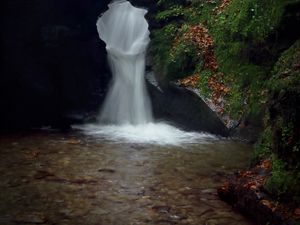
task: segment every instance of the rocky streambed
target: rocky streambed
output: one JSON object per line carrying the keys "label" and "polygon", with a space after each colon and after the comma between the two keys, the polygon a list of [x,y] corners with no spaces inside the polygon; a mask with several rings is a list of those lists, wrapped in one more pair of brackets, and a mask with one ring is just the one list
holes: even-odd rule
{"label": "rocky streambed", "polygon": [[106,140],[102,137],[88,136],[79,132],[61,133],[50,131],[38,131],[11,135],[1,135],[0,140],[0,224],[4,225],[21,224],[51,224],[118,225],[160,224],[229,225],[251,225],[249,221],[218,198],[217,189],[224,181],[227,175],[246,167],[248,164],[251,148],[245,145],[225,140],[213,140],[200,143],[182,146],[166,146],[125,143]]}

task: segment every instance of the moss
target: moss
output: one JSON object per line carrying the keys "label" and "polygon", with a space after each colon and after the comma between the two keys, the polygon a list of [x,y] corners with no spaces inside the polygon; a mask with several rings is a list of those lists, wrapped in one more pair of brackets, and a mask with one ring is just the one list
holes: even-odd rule
{"label": "moss", "polygon": [[163,77],[168,71],[168,67],[167,67],[171,60],[170,55],[174,39],[175,38],[179,28],[178,24],[172,23],[163,27],[162,29],[156,30],[152,33],[152,40],[150,48],[151,53],[153,57],[153,60],[154,66],[160,73]]}
{"label": "moss", "polygon": [[[246,1],[233,0],[232,2],[219,18],[218,16],[215,24],[222,24],[222,28],[218,27],[218,29],[223,30],[228,32],[230,39],[234,39],[238,38],[255,41],[263,41],[278,25],[282,17],[284,11],[284,7],[289,1],[269,0],[244,0]],[[226,20],[224,20],[224,16],[226,16]]]}
{"label": "moss", "polygon": [[195,66],[197,62],[197,58],[192,56],[194,56],[196,51],[195,47],[192,43],[184,41],[180,43],[171,52],[169,57],[170,61],[167,65],[167,70],[166,77],[169,79],[173,79],[182,78],[190,74],[195,70]]}
{"label": "moss", "polygon": [[150,47],[153,57],[154,67],[159,70],[161,75],[166,79],[171,80],[182,78],[192,73],[193,73],[198,62],[196,57],[193,57],[196,55],[195,51],[196,51],[195,47],[191,42],[185,41],[177,41],[175,48],[175,43],[176,33],[184,33],[186,29],[183,24],[180,28],[174,24],[168,24],[163,28],[159,30],[154,31],[152,40],[151,49]]}
{"label": "moss", "polygon": [[210,93],[211,91],[209,87],[208,82],[209,78],[213,75],[211,71],[207,70],[205,70],[201,72],[199,82],[199,88],[200,92],[205,98],[209,98],[210,97]]}
{"label": "moss", "polygon": [[299,89],[300,83],[300,72],[299,68],[300,64],[300,40],[298,40],[298,41],[286,51],[283,53],[275,65],[273,70],[272,72],[272,76],[268,84],[269,89],[273,91],[274,92],[278,92],[284,89],[289,90],[295,90],[299,92],[298,87]]}
{"label": "moss", "polygon": [[293,165],[297,164],[297,161],[300,161],[300,154],[299,150],[300,146],[300,126],[299,128],[300,121],[299,117],[300,111],[300,105],[299,107],[300,98],[300,40],[299,40],[281,55],[274,67],[271,78],[268,82],[268,86],[270,90],[270,101],[273,105],[270,105],[270,118],[269,122],[273,127],[274,132],[273,136],[274,142],[274,150],[281,159]]}
{"label": "moss", "polygon": [[[299,65],[300,55],[300,41],[298,41],[282,54],[275,65],[271,73],[271,77],[267,83],[269,90],[269,112],[266,119],[268,127],[265,131],[268,129],[267,148],[272,150],[272,159],[273,163],[271,175],[268,179],[266,185],[266,189],[275,196],[281,199],[294,197],[295,198],[299,198],[300,194],[300,150],[300,137],[299,116],[300,110],[299,105],[300,97],[300,69]],[[260,152],[264,152],[264,141],[263,140],[257,151],[258,158],[264,157],[264,154],[260,155]]]}
{"label": "moss", "polygon": [[282,199],[283,198],[299,196],[300,194],[300,173],[296,170],[291,170],[287,169],[287,166],[285,162],[279,159],[275,156],[273,156],[272,163],[272,170],[271,175],[268,179],[266,183],[266,189],[272,194],[278,198]]}
{"label": "moss", "polygon": [[[278,82],[275,75],[269,83],[270,75],[276,56],[272,50],[268,50],[271,57],[263,61],[252,60],[260,47],[265,45],[269,36],[275,32],[282,19],[286,6],[300,1],[298,0],[289,0],[285,1],[275,0],[248,0],[242,1],[236,0],[232,0],[228,6],[220,7],[224,2],[220,0],[210,1],[192,0],[190,5],[183,1],[170,1],[166,0],[158,2],[163,6],[161,11],[157,14],[157,19],[162,20],[167,20],[167,26],[160,30],[154,32],[153,46],[156,46],[154,53],[154,63],[166,79],[173,79],[182,78],[189,75],[197,73],[201,74],[199,84],[199,88],[201,93],[206,96],[212,96],[212,91],[205,85],[210,72],[206,68],[202,68],[206,61],[203,57],[199,57],[199,51],[197,52],[191,43],[181,41],[189,27],[195,24],[204,24],[209,30],[209,34],[214,38],[214,52],[217,58],[219,70],[224,76],[225,85],[232,89],[226,98],[228,103],[226,109],[227,113],[232,117],[238,119],[245,114],[255,114],[260,115],[266,105],[269,87],[273,85],[273,88],[281,89],[283,84],[291,88],[291,84],[295,83],[300,80],[298,76],[293,79],[287,78]],[[278,66],[273,69],[277,71],[283,70],[280,66],[283,62],[278,62]],[[172,21],[172,17],[180,17],[180,20]],[[177,24],[176,30],[168,29]],[[287,58],[289,53],[283,57]]]}
{"label": "moss", "polygon": [[170,9],[162,11],[157,14],[155,18],[158,21],[166,21],[172,19],[178,18],[179,17],[184,16],[184,11],[182,7],[183,6],[177,5],[173,5],[175,6],[171,6]]}
{"label": "moss", "polygon": [[254,151],[252,156],[252,160],[251,160],[254,165],[260,161],[262,159],[271,156],[272,152],[272,130],[270,126],[266,127],[268,128],[265,128],[254,148]]}
{"label": "moss", "polygon": [[239,85],[235,84],[234,83],[231,87],[231,89],[227,99],[228,101],[227,105],[226,110],[231,116],[234,119],[238,120],[244,113],[244,106],[243,108],[244,103],[244,99],[243,92],[241,92],[241,89]]}

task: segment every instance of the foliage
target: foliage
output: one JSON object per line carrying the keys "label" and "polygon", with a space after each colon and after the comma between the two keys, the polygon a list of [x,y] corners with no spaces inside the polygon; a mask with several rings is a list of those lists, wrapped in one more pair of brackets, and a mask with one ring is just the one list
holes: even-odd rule
{"label": "foliage", "polygon": [[300,172],[297,172],[297,170],[293,171],[286,169],[287,167],[286,163],[279,159],[274,156],[273,155],[272,164],[272,172],[266,183],[266,187],[269,192],[276,196],[280,198],[298,196],[300,195],[300,186],[298,185],[300,182]]}
{"label": "foliage", "polygon": [[273,156],[273,163],[271,175],[267,181],[266,186],[267,190],[276,196],[282,198],[300,195],[300,156],[299,117],[300,85],[299,80],[300,69],[299,65],[300,53],[300,41],[297,41],[296,43],[283,53],[276,63],[272,72],[272,77],[267,83],[270,91],[269,98],[270,105],[266,120],[268,126],[261,138],[261,142],[255,152],[258,159],[264,157],[272,152]]}
{"label": "foliage", "polygon": [[167,63],[167,71],[166,75],[168,79],[180,78],[184,77],[188,72],[189,74],[193,72],[196,64],[197,64],[197,58],[193,57],[196,53],[196,49],[194,45],[191,42],[187,41],[181,41],[181,42],[177,44],[176,48],[172,48],[169,56],[169,60]]}
{"label": "foliage", "polygon": [[165,21],[169,19],[173,19],[184,15],[182,6],[176,5],[171,7],[170,8],[170,9],[163,11],[157,14],[155,18],[158,21]]}
{"label": "foliage", "polygon": [[201,92],[203,96],[207,98],[210,96],[211,91],[208,85],[209,79],[212,75],[212,72],[208,70],[204,70],[204,72],[203,70],[200,76],[199,83],[200,94]]}
{"label": "foliage", "polygon": [[[273,88],[281,89],[283,84],[290,87],[299,81],[299,76],[295,76],[284,79],[274,75],[270,80],[270,73],[276,57],[269,49],[270,57],[263,62],[253,61],[253,56],[258,48],[268,41],[267,37],[274,32],[281,20],[286,5],[299,1],[297,0],[280,1],[276,0],[267,1],[263,0],[247,0],[243,1],[235,0],[221,0],[217,1],[199,0],[187,5],[182,2],[164,4],[164,10],[158,13],[157,19],[168,19],[172,12],[181,16],[181,20],[174,21],[178,26],[176,31],[164,36],[171,43],[166,47],[158,48],[154,55],[156,57],[155,64],[158,68],[164,68],[164,75],[169,79],[176,79],[198,74],[199,80],[199,89],[203,96],[212,98],[217,102],[220,98],[225,98],[227,102],[225,109],[230,116],[237,119],[246,114],[255,114],[260,115],[265,108],[269,92]],[[284,64],[283,58],[273,70],[283,70],[279,66]],[[154,35],[153,41],[160,39],[159,35]],[[168,25],[161,30],[166,32]],[[168,24],[175,24],[169,20]],[[191,76],[193,81],[196,76]],[[283,56],[286,60],[288,56]]]}
{"label": "foliage", "polygon": [[153,57],[153,62],[156,69],[160,71],[160,72],[164,77],[167,72],[167,65],[171,62],[170,55],[171,50],[174,38],[176,37],[176,34],[178,30],[178,25],[176,24],[171,23],[163,27],[162,29],[156,30],[153,33],[154,38],[152,39],[151,46],[151,50]]}
{"label": "foliage", "polygon": [[271,124],[276,131],[273,136],[276,144],[274,149],[280,158],[294,165],[300,160],[300,133],[299,120],[300,108],[299,104],[300,100],[300,40],[288,49],[288,50],[283,53],[274,67],[271,78],[268,82],[268,86],[270,90],[270,102],[274,102],[274,98],[276,98],[276,102],[271,105],[269,111],[270,117],[269,124]]}
{"label": "foliage", "polygon": [[231,116],[233,118],[237,120],[244,114],[244,110],[245,110],[243,106],[244,104],[244,99],[243,92],[240,91],[240,87],[237,85],[232,85],[231,90],[229,94],[228,101],[226,108],[225,108],[227,111]]}
{"label": "foliage", "polygon": [[219,25],[217,29],[218,30],[229,34],[228,38],[233,40],[235,39],[246,40],[250,40],[254,42],[259,42],[264,40],[275,28],[279,23],[281,19],[282,15],[284,11],[284,7],[289,1],[267,0],[246,0],[244,1],[232,0],[224,12],[217,17],[214,24]]}
{"label": "foliage", "polygon": [[[239,117],[246,113],[252,113],[260,110],[262,104],[266,102],[265,82],[268,78],[267,75],[271,68],[256,64],[251,61],[251,52],[259,43],[263,42],[270,33],[276,28],[280,21],[284,10],[284,6],[292,1],[282,1],[274,0],[266,2],[266,0],[247,0],[243,1],[235,0],[225,0],[221,1],[192,1],[191,5],[185,6],[184,2],[160,1],[159,4],[164,6],[164,10],[158,13],[156,17],[157,21],[167,21],[172,24],[172,20],[180,17],[182,21],[176,21],[176,24],[181,27],[172,33],[177,35],[163,35],[166,39],[170,40],[172,49],[164,47],[154,49],[154,63],[157,68],[164,68],[164,76],[170,79],[175,79],[194,74],[204,72],[199,84],[200,91],[204,91],[203,95],[210,96],[214,96],[213,89],[204,87],[204,80],[208,69],[214,72],[219,68],[220,74],[225,74],[225,78],[216,79],[221,81],[225,80],[226,86],[232,90],[227,96],[228,103],[226,108],[228,113],[233,114],[233,117]],[[161,39],[160,34],[156,32],[153,38],[153,43],[157,43],[157,40]],[[159,31],[165,32],[168,25]],[[242,106],[243,110],[239,110]]]}
{"label": "foliage", "polygon": [[300,72],[299,68],[300,64],[300,40],[299,40],[289,49],[282,54],[277,63],[276,63],[272,72],[272,76],[268,84],[269,89],[273,91],[273,92],[277,92],[284,89],[289,90],[293,90],[299,88],[300,84]]}
{"label": "foliage", "polygon": [[254,152],[252,156],[252,164],[256,164],[257,163],[262,159],[266,157],[269,157],[272,153],[272,131],[270,126],[269,126],[265,128],[259,139],[254,148]]}

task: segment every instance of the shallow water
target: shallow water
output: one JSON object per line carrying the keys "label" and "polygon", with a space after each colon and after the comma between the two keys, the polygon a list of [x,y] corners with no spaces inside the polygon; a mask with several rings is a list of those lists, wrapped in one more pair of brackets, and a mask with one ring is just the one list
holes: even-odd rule
{"label": "shallow water", "polygon": [[214,139],[194,144],[185,144],[181,146],[143,144],[139,143],[133,144],[120,141],[108,140],[104,137],[73,132],[65,134],[48,131],[37,131],[37,132],[0,137],[0,225],[21,224],[32,224],[109,225],[124,225],[157,224],[161,225],[178,224],[203,225],[250,225],[251,223],[225,203],[219,200],[216,189],[228,174],[247,166],[251,150],[249,146],[235,142]]}

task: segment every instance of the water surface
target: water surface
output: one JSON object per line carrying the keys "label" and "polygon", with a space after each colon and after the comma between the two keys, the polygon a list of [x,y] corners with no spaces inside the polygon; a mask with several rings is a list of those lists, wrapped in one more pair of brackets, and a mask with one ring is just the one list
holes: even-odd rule
{"label": "water surface", "polygon": [[202,225],[250,225],[251,223],[225,203],[219,200],[215,189],[222,183],[226,175],[247,166],[251,149],[246,145],[229,141],[214,139],[192,144],[176,145],[159,145],[123,142],[119,140],[110,140],[104,137],[73,132],[66,134],[48,131],[37,131],[37,132],[14,135],[8,135],[0,137],[0,221],[0,225],[21,224],[41,224],[124,225],[156,224],[160,225],[179,224]]}

